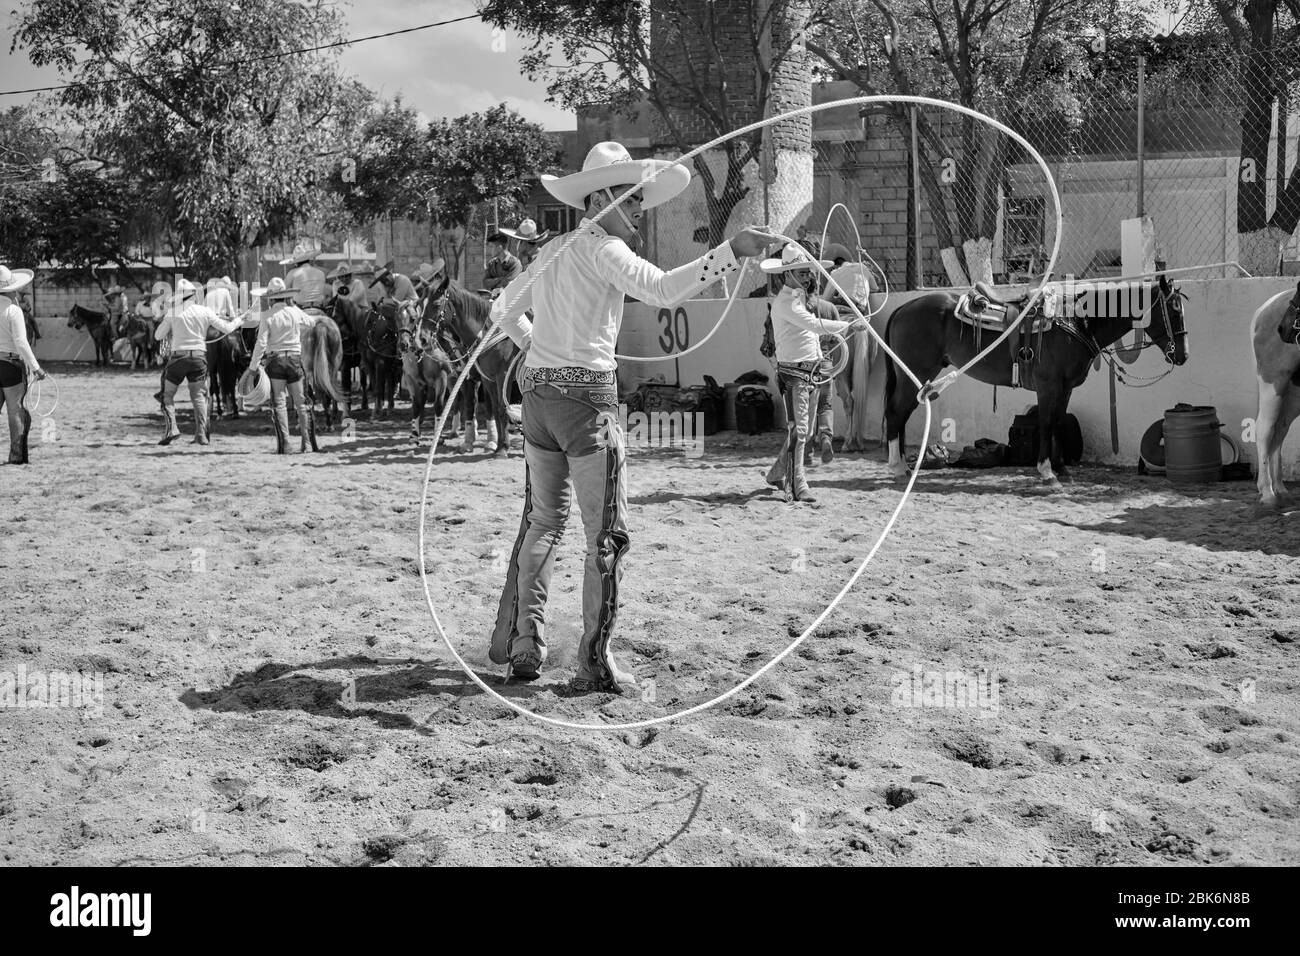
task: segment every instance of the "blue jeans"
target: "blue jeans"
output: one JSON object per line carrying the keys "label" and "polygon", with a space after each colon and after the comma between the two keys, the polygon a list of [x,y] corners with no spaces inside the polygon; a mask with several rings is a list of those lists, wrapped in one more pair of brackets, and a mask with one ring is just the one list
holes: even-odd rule
{"label": "blue jeans", "polygon": [[556,549],[563,535],[575,492],[586,536],[583,594],[583,635],[579,646],[577,678],[607,682],[613,675],[607,661],[617,616],[621,561],[628,548],[625,446],[618,416],[617,389],[611,386],[541,384],[524,378],[522,410],[526,472],[524,512],[510,560],[492,640],[491,658],[504,664],[512,655],[531,650],[545,656],[545,610]]}

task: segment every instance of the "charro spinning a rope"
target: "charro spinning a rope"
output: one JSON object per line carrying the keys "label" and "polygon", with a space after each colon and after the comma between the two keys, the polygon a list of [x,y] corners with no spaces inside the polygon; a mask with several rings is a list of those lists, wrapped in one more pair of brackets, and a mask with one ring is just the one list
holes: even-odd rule
{"label": "charro spinning a rope", "polygon": [[[506,679],[535,680],[546,661],[545,611],[555,550],[568,517],[571,486],[578,500],[588,541],[583,586],[583,630],[571,693],[620,692],[637,679],[615,663],[611,645],[617,617],[621,562],[630,544],[626,513],[626,454],[617,424],[616,342],[625,291],[653,304],[669,306],[737,271],[743,258],[762,257],[774,246],[796,247],[794,239],[752,226],[696,259],[667,273],[635,255],[641,211],[664,203],[685,189],[691,177],[685,162],[724,140],[796,115],[847,105],[894,102],[946,107],[987,123],[1018,142],[1043,171],[1055,209],[1054,245],[1040,282],[1026,297],[1022,311],[987,346],[942,380],[921,382],[877,334],[855,300],[815,257],[805,264],[823,276],[855,316],[855,322],[821,321],[819,330],[832,335],[855,326],[879,339],[882,349],[911,380],[926,414],[923,449],[931,428],[931,401],[1009,337],[1043,294],[1059,253],[1062,215],[1056,185],[1046,161],[1024,138],[999,122],[967,107],[916,96],[875,96],[824,103],[753,123],[672,161],[634,160],[618,142],[597,143],[578,172],[565,177],[542,177],[548,192],[586,214],[576,231],[551,241],[494,303],[492,317],[523,350],[525,461],[527,467],[522,521],[509,560],[488,656],[505,667]],[[431,450],[426,467],[419,538],[421,576],[434,626],[457,663],[480,689],[517,712],[544,723],[574,729],[612,731],[634,729],[680,719],[711,708],[753,683],[796,649],[842,601],[889,535],[916,481],[924,456],[918,455],[901,498],[876,541],[848,581],[801,634],[750,676],[709,700],[663,716],[618,723],[581,723],[539,714],[498,693],[467,664],[445,631],[433,598],[426,563],[426,515],[434,458]],[[798,483],[812,381],[799,377],[787,403],[797,414],[787,427],[786,474],[796,501],[803,490]],[[792,252],[767,268],[789,273],[805,266],[802,255]],[[467,370],[490,338],[486,329],[466,366]],[[449,414],[445,409],[435,426],[434,449]],[[463,370],[453,387],[448,409],[467,374]],[[722,323],[741,288],[736,282]],[[535,320],[522,318],[531,307]]]}

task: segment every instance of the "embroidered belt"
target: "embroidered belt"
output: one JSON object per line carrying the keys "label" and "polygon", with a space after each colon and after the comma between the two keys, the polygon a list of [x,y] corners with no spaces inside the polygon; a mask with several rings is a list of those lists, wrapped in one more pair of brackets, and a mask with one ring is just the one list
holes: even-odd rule
{"label": "embroidered belt", "polygon": [[172,352],[173,357],[187,356],[192,357],[201,357],[206,358],[207,354],[206,350],[184,350],[180,351]]}
{"label": "embroidered belt", "polygon": [[15,353],[3,352],[5,353],[0,353],[0,360],[7,361],[20,366],[24,364],[20,356]]}
{"label": "embroidered belt", "polygon": [[524,381],[543,384],[586,385],[611,387],[615,385],[615,374],[613,370],[601,371],[578,367],[537,368],[526,366],[524,370]]}

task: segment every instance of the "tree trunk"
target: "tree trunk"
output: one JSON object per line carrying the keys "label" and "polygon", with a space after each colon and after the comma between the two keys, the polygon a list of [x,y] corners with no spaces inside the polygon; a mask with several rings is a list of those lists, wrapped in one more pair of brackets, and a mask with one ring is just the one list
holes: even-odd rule
{"label": "tree trunk", "polygon": [[1282,247],[1290,235],[1270,226],[1249,232],[1238,232],[1238,263],[1254,276],[1267,276],[1278,275]]}
{"label": "tree trunk", "polygon": [[1250,0],[1244,8],[1251,36],[1250,49],[1244,52],[1238,70],[1244,102],[1240,119],[1241,143],[1237,181],[1237,226],[1241,264],[1254,275],[1274,275],[1277,271],[1276,238],[1269,229],[1267,203],[1267,175],[1274,103],[1277,88],[1271,63],[1274,0]]}

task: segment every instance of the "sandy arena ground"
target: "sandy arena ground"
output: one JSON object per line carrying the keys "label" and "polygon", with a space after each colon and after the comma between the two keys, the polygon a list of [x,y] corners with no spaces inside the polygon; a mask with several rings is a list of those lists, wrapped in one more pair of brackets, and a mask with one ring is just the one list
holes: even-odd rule
{"label": "sandy arena ground", "polygon": [[[6,864],[1078,864],[1294,864],[1300,862],[1300,697],[1297,692],[1300,514],[1257,516],[1251,482],[1175,490],[1164,479],[1082,467],[1059,493],[1014,470],[923,472],[913,499],[875,562],[825,626],[759,684],[699,718],[637,733],[577,733],[536,725],[477,691],[435,637],[420,587],[416,535],[425,450],[407,442],[404,411],[391,423],[360,421],[354,443],[327,435],[322,455],[277,458],[268,418],[218,423],[209,450],[190,445],[188,401],[181,405],[183,441],[161,449],[154,374],[53,365],[63,396],[52,427],[36,420],[31,468],[0,468],[0,572],[7,598],[0,624],[0,672],[103,672],[103,714],[66,707],[0,711],[0,856]],[[674,449],[634,450],[630,470],[633,534],[617,648],[654,694],[565,698],[555,693],[572,674],[582,568],[576,512],[554,576],[550,670],[542,682],[503,690],[538,711],[579,720],[632,720],[676,711],[727,689],[779,651],[833,596],[872,544],[899,497],[879,454],[842,457],[813,473],[817,507],[787,506],[761,483],[778,437],[719,434],[695,460]],[[443,619],[467,656],[495,686],[485,641],[520,510],[524,468],[517,438],[510,459],[440,453],[430,509],[428,561]],[[974,706],[901,706],[914,668],[984,680]]]}

